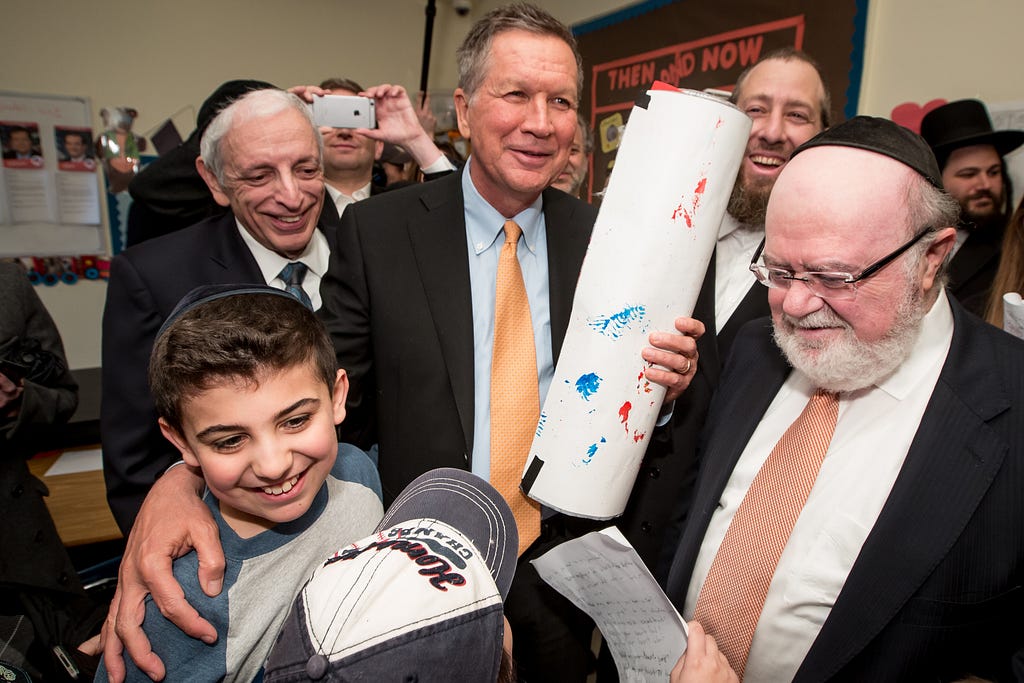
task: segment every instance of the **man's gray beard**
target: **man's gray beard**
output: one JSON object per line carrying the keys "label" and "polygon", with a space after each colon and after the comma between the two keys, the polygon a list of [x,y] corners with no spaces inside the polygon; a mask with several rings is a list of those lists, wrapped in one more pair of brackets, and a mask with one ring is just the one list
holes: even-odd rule
{"label": "man's gray beard", "polygon": [[758,187],[746,188],[741,172],[734,186],[727,207],[727,211],[734,219],[743,224],[758,225],[764,224],[771,187],[764,188]]}
{"label": "man's gray beard", "polygon": [[[851,327],[827,305],[811,314],[798,320],[783,313],[782,321],[774,326],[774,340],[792,366],[809,377],[816,387],[834,392],[848,392],[872,386],[890,375],[908,358],[920,332],[921,322],[927,312],[922,295],[908,283],[901,298],[896,304],[895,325],[884,338],[866,343],[857,339]],[[829,342],[827,346],[801,340],[794,332],[794,327],[841,326],[845,334],[837,341]],[[791,286],[804,286],[792,282]]]}

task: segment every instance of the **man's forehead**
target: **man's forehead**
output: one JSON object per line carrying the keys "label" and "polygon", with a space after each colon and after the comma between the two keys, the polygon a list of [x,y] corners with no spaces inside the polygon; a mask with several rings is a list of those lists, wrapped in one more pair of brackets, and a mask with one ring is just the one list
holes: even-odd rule
{"label": "man's forehead", "polygon": [[979,145],[972,145],[958,148],[950,152],[946,165],[947,170],[951,165],[959,164],[982,163],[986,164],[993,163],[1000,164],[1002,160],[993,144],[981,144]]}
{"label": "man's forehead", "polygon": [[878,153],[858,148],[839,146],[822,146],[807,149],[790,160],[781,172],[770,196],[766,220],[766,231],[786,222],[796,215],[808,215],[812,212],[837,212],[852,215],[864,215],[878,211],[889,211],[897,221],[901,207],[905,206],[908,184],[916,172],[896,160]]}
{"label": "man's forehead", "polygon": [[308,141],[310,155],[318,159],[318,133],[301,114],[293,110],[283,110],[272,115],[259,117],[250,117],[232,126],[221,142],[224,152],[223,157],[226,165],[242,164],[246,166],[258,166],[272,163],[277,160],[276,153],[280,151],[274,144],[276,140],[282,142],[298,138]]}
{"label": "man's forehead", "polygon": [[817,71],[811,64],[799,59],[789,59],[775,58],[760,62],[753,67],[742,84],[739,95],[740,100],[771,96],[777,98],[803,102],[817,106],[824,94],[824,88]]}
{"label": "man's forehead", "polygon": [[[571,46],[558,36],[544,33],[539,33],[517,28],[510,28],[494,35],[486,53],[484,78],[494,81],[511,81],[520,75],[514,71],[506,71],[496,70],[493,63],[495,52],[501,51],[508,58],[516,59],[519,53],[527,54],[534,53],[540,43],[546,43],[548,48],[544,55],[553,67],[565,66],[568,72],[562,88],[574,94],[578,87],[578,72],[576,56]],[[564,59],[565,65],[558,65],[553,63]],[[532,83],[533,78],[519,78]]]}

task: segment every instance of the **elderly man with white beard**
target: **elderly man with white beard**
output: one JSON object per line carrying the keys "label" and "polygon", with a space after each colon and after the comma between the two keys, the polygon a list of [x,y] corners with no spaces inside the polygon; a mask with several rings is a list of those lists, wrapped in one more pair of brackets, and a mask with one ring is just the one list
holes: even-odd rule
{"label": "elderly man with white beard", "polygon": [[970,674],[1003,681],[1023,664],[1024,642],[1019,618],[1024,600],[1024,343],[982,323],[945,294],[944,264],[956,238],[957,204],[942,190],[941,173],[929,147],[920,137],[886,120],[860,116],[816,136],[796,150],[773,188],[767,211],[765,240],[750,268],[767,289],[772,318],[749,323],[739,335],[705,429],[697,490],[667,580],[667,593],[686,618],[702,623],[742,680],[948,680]]}

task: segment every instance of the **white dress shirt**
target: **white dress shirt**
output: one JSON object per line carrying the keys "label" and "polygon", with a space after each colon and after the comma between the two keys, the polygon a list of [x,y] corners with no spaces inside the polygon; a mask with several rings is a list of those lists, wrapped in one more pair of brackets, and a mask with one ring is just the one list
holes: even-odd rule
{"label": "white dress shirt", "polygon": [[351,196],[345,194],[325,181],[324,185],[330,197],[334,201],[339,217],[343,214],[345,208],[350,204],[360,201],[369,197],[371,193],[371,182],[367,182],[364,186],[354,191]]}
{"label": "white dress shirt", "polygon": [[314,310],[318,310],[322,304],[319,288],[320,282],[328,267],[329,253],[329,246],[325,237],[319,229],[314,229],[313,234],[304,251],[294,259],[288,259],[275,252],[268,249],[254,239],[236,218],[236,225],[243,240],[255,259],[267,285],[284,290],[287,284],[278,276],[287,263],[300,261],[307,266],[307,271],[302,283],[302,288],[310,298]]}
{"label": "white dress shirt", "polygon": [[750,260],[765,234],[763,225],[757,226],[740,223],[727,212],[721,222],[715,253],[715,318],[716,332],[721,330],[738,307],[752,285],[756,284],[756,279],[749,269]]}
{"label": "white dress shirt", "polygon": [[[744,678],[746,682],[791,680],[814,642],[889,494],[900,471],[947,356],[953,332],[952,314],[944,291],[923,319],[920,335],[907,359],[893,374],[872,387],[841,395],[835,432],[813,488],[781,555],[754,635]],[[815,389],[806,375],[794,370],[783,384],[755,430],[734,469],[707,530],[691,579],[684,608],[685,618],[692,619],[698,595],[730,523],[749,486],[778,440],[804,409]]]}

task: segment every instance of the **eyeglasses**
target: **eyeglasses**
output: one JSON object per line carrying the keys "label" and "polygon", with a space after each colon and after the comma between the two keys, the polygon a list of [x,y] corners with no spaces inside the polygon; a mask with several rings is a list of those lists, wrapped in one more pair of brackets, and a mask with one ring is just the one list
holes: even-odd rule
{"label": "eyeglasses", "polygon": [[856,298],[857,284],[875,275],[914,245],[925,235],[932,231],[933,227],[927,227],[894,251],[861,270],[858,275],[844,272],[794,272],[787,269],[763,265],[758,263],[765,245],[765,239],[761,242],[754,255],[749,268],[759,282],[769,288],[788,289],[794,280],[803,282],[814,295],[823,298],[839,300],[848,300]]}

